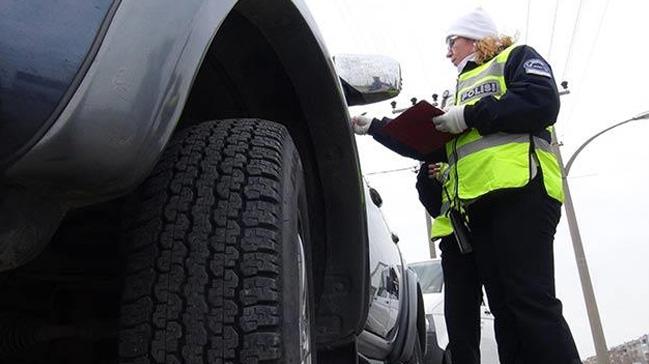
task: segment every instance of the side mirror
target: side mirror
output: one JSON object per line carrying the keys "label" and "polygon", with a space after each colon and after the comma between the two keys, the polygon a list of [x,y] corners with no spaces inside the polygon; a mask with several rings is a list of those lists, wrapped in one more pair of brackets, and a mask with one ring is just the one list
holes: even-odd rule
{"label": "side mirror", "polygon": [[381,197],[378,191],[375,189],[371,187],[369,189],[370,197],[372,201],[376,206],[380,208],[381,207],[383,202]]}
{"label": "side mirror", "polygon": [[389,99],[395,97],[400,93],[402,80],[401,77],[400,64],[395,60],[386,56],[372,55],[357,55],[343,54],[334,57],[335,68],[340,78],[347,103],[350,106],[369,104]]}

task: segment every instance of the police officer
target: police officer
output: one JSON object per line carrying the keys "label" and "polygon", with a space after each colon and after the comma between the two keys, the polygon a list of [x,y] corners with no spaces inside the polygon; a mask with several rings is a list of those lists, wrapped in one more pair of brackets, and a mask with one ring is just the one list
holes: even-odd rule
{"label": "police officer", "polygon": [[[562,305],[555,295],[553,256],[553,239],[559,219],[563,194],[560,168],[550,146],[550,129],[559,112],[559,95],[550,65],[532,48],[524,45],[516,46],[509,37],[499,36],[494,21],[480,7],[458,19],[447,33],[448,56],[459,72],[454,104],[442,115],[432,120],[438,130],[458,134],[445,146],[449,167],[444,187],[449,192],[451,209],[461,214],[470,231],[473,260],[456,260],[452,272],[478,276],[467,280],[472,288],[459,291],[470,302],[474,302],[474,289],[476,278],[484,284],[491,310],[494,316],[496,338],[501,363],[538,363],[569,364],[581,363],[571,333],[562,313]],[[479,363],[474,360],[460,361],[453,350],[453,363]],[[436,167],[430,167],[431,174],[438,174]],[[449,272],[445,271],[445,280],[449,279]]]}

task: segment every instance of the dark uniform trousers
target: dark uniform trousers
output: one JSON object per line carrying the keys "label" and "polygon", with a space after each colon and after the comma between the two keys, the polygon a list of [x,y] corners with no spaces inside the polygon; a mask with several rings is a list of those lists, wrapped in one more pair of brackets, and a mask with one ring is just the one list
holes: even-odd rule
{"label": "dark uniform trousers", "polygon": [[525,187],[492,192],[470,204],[467,209],[471,231],[472,254],[461,255],[453,238],[447,237],[441,242],[445,287],[445,312],[449,337],[454,341],[449,343],[453,364],[479,364],[480,317],[481,283],[484,284],[491,312],[494,316],[494,326],[501,364],[570,364],[581,363],[575,344],[568,326],[562,315],[562,304],[555,296],[553,239],[561,212],[561,205],[546,194],[540,174]]}

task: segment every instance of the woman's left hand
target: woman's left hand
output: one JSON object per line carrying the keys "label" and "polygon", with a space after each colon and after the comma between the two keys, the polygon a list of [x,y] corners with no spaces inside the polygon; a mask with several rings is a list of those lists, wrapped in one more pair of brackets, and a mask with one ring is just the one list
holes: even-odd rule
{"label": "woman's left hand", "polygon": [[439,163],[432,163],[428,165],[428,177],[431,179],[435,179],[439,181],[440,183],[444,183],[445,178],[444,173],[448,168],[450,166],[446,163],[441,162]]}

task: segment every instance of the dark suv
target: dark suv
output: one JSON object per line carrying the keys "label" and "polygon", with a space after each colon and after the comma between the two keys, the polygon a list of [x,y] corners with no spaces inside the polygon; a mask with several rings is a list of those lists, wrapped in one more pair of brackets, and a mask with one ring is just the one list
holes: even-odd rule
{"label": "dark suv", "polygon": [[414,274],[407,270],[377,206],[381,204],[362,183],[347,107],[387,99],[399,93],[399,66],[382,58],[342,56],[336,59],[338,73],[302,0],[75,0],[41,1],[5,0],[0,10],[0,308],[0,362],[18,363],[287,363],[422,362],[426,338],[422,297]]}

